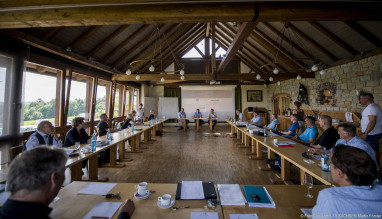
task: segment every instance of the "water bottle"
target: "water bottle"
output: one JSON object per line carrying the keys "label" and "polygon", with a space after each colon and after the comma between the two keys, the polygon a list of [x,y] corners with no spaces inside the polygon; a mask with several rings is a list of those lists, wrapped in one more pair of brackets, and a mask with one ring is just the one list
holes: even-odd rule
{"label": "water bottle", "polygon": [[92,152],[95,152],[96,150],[96,146],[97,136],[96,132],[94,132],[91,139],[91,144]]}
{"label": "water bottle", "polygon": [[151,126],[154,126],[154,119],[152,119],[151,122]]}
{"label": "water bottle", "polygon": [[134,132],[135,131],[135,127],[133,123],[131,126],[131,131]]}
{"label": "water bottle", "polygon": [[321,156],[321,165],[322,171],[330,172],[328,171],[330,171],[329,166],[329,157],[328,153],[326,149],[326,147],[324,147],[324,151]]}
{"label": "water bottle", "polygon": [[112,139],[110,131],[110,129],[107,133],[107,143],[110,143]]}
{"label": "water bottle", "polygon": [[246,129],[248,133],[249,131],[249,123],[247,121],[246,125]]}
{"label": "water bottle", "polygon": [[236,124],[236,118],[234,118],[233,121],[234,124]]}
{"label": "water bottle", "polygon": [[267,131],[266,127],[265,129],[264,127],[264,136],[267,137],[268,136]]}

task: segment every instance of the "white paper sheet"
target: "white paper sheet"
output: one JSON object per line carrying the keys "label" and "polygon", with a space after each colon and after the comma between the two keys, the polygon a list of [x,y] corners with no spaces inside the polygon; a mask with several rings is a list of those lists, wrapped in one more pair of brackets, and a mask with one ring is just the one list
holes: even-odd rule
{"label": "white paper sheet", "polygon": [[72,152],[76,150],[77,149],[64,149],[67,155],[72,154],[70,153],[74,153]]}
{"label": "white paper sheet", "polygon": [[181,199],[203,199],[205,198],[204,193],[202,182],[203,181],[182,181],[181,195]]}
{"label": "white paper sheet", "polygon": [[90,219],[94,216],[95,217],[112,218],[115,213],[118,209],[122,203],[123,202],[99,202],[82,218],[85,219]]}
{"label": "white paper sheet", "polygon": [[191,212],[191,219],[219,219],[218,213],[216,212]]}
{"label": "white paper sheet", "polygon": [[287,144],[291,145],[292,144],[296,144],[296,142],[290,141],[280,141],[278,144],[284,145],[282,144]]}
{"label": "white paper sheet", "polygon": [[221,204],[222,205],[237,205],[241,206],[245,205],[246,201],[246,200],[238,184],[218,184],[219,195],[220,196]]}
{"label": "white paper sheet", "polygon": [[307,218],[312,218],[312,208],[301,208],[301,210],[305,215]]}
{"label": "white paper sheet", "polygon": [[258,219],[260,218],[256,215],[258,214],[230,214],[229,217],[230,215],[230,219]]}
{"label": "white paper sheet", "polygon": [[105,195],[117,184],[111,183],[103,183],[91,182],[84,188],[77,193],[80,194],[97,195]]}
{"label": "white paper sheet", "polygon": [[346,121],[349,122],[353,122],[352,117],[352,113],[350,112],[346,112],[345,115]]}
{"label": "white paper sheet", "polygon": [[119,133],[125,133],[129,131],[130,130],[124,129],[123,130],[116,132]]}

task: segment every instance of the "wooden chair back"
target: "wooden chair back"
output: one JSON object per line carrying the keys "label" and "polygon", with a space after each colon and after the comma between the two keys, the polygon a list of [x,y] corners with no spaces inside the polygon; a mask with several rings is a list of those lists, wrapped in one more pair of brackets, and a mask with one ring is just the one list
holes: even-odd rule
{"label": "wooden chair back", "polygon": [[23,145],[19,146],[15,146],[10,148],[9,151],[10,163],[18,154],[22,153],[23,147]]}

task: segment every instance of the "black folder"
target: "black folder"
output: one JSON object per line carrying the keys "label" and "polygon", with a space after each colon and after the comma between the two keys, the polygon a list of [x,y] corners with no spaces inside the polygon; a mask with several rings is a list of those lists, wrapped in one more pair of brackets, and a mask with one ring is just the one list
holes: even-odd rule
{"label": "black folder", "polygon": [[[214,184],[213,182],[202,182],[202,184],[204,192],[205,199],[217,199],[217,195]],[[177,187],[176,196],[176,200],[181,200],[181,194],[182,182],[178,182]]]}

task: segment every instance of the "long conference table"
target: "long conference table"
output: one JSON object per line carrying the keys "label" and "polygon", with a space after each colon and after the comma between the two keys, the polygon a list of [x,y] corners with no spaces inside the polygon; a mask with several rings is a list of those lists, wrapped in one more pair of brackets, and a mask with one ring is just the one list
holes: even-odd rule
{"label": "long conference table", "polygon": [[198,131],[200,129],[199,120],[208,120],[209,122],[209,128],[211,132],[213,129],[213,122],[211,121],[218,119],[216,118],[195,118],[191,117],[193,118],[178,118],[178,120],[184,120],[180,123],[182,123],[184,128],[183,130],[185,131],[188,130],[184,127],[186,127],[186,120],[195,120],[196,126],[195,126]]}
{"label": "long conference table", "polygon": [[[154,191],[146,200],[138,200],[134,198],[134,194],[137,190],[133,187],[138,183],[117,183],[109,193],[114,194],[120,192],[121,199],[106,199],[105,196],[97,195],[90,195],[76,194],[90,182],[78,182],[76,181],[64,187],[58,194],[59,199],[52,206],[53,210],[50,216],[53,218],[82,218],[99,202],[122,202],[127,199],[133,199],[135,204],[135,209],[132,218],[137,219],[172,218],[176,219],[183,218],[190,218],[191,212],[217,212],[220,218],[230,219],[229,214],[251,214],[255,213],[261,218],[301,218],[302,213],[300,208],[312,208],[316,203],[319,190],[329,187],[324,185],[314,186],[310,191],[313,196],[311,199],[304,196],[307,191],[306,186],[296,185],[287,186],[285,185],[265,185],[266,188],[276,205],[276,208],[261,208],[249,207],[248,205],[242,206],[224,206],[218,205],[214,208],[208,207],[206,200],[175,200],[174,207],[189,207],[176,210],[170,208],[166,209],[162,209],[157,206],[158,198],[164,194],[169,194],[174,198],[176,192],[177,184],[164,184],[148,183],[147,187],[150,191]],[[118,211],[117,211],[112,218],[118,218]]]}
{"label": "long conference table", "polygon": [[[143,141],[148,143],[153,140],[151,136],[155,136],[156,131],[163,128],[163,123],[167,120],[162,120],[155,122],[149,126],[134,126],[139,129],[131,133],[131,129],[126,129],[113,133],[112,134],[112,141],[108,144],[104,146],[97,147],[95,152],[83,153],[81,149],[89,145],[88,143],[85,144],[81,144],[80,148],[78,151],[78,156],[73,157],[69,157],[66,164],[66,168],[69,168],[71,172],[71,181],[79,181],[83,180],[90,181],[107,181],[109,178],[104,178],[98,177],[98,154],[103,151],[110,149],[110,162],[104,167],[119,168],[123,167],[126,165],[117,162],[117,150],[119,157],[119,162],[128,161],[132,161],[125,157],[125,142],[129,140],[131,148],[131,153],[138,153],[142,152],[140,146],[142,133],[144,137]],[[87,160],[85,159],[89,159],[88,178],[82,178],[82,161]],[[106,141],[106,136],[102,136],[99,140]],[[72,146],[67,149],[74,149],[74,146]]]}
{"label": "long conference table", "polygon": [[281,178],[284,183],[288,184],[290,179],[290,164],[297,166],[300,170],[300,181],[302,185],[304,181],[304,175],[307,173],[311,175],[316,179],[326,185],[330,185],[335,186],[337,185],[332,179],[330,172],[326,172],[321,170],[320,162],[316,161],[312,164],[305,162],[302,153],[307,152],[307,146],[294,141],[293,147],[276,147],[273,142],[274,139],[278,139],[280,141],[293,141],[287,138],[277,135],[269,135],[266,137],[251,133],[246,131],[246,127],[239,127],[232,122],[228,120],[225,121],[231,126],[231,134],[236,133],[237,135],[237,139],[241,139],[244,145],[244,147],[251,148],[253,152],[249,153],[254,156],[254,159],[263,159],[263,147],[269,148],[267,154],[268,159],[274,159],[276,152],[281,158]]}

